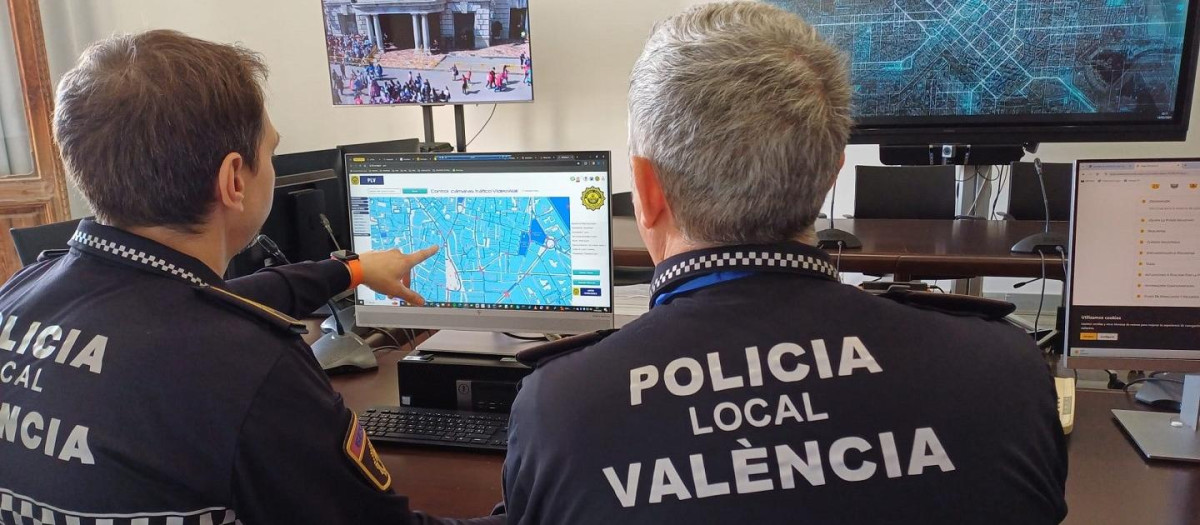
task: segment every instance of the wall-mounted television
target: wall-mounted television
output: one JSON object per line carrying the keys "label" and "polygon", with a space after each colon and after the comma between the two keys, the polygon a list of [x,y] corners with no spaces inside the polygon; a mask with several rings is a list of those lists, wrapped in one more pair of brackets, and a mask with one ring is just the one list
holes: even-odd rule
{"label": "wall-mounted television", "polygon": [[767,0],[804,17],[828,40],[846,52],[851,66],[856,124],[853,142],[887,144],[1000,144],[1048,142],[1186,140],[1196,73],[1198,0],[936,0]]}
{"label": "wall-mounted television", "polygon": [[406,0],[322,0],[331,97],[335,105],[425,105],[529,102],[533,100],[534,63],[531,51],[528,0],[413,1]]}

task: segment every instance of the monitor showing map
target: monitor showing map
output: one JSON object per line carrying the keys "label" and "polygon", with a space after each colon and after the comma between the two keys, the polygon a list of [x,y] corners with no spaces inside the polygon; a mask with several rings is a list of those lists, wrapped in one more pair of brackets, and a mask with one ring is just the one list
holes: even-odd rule
{"label": "monitor showing map", "polygon": [[552,333],[579,333],[613,326],[613,299],[611,277],[610,161],[608,152],[573,152],[561,153],[463,154],[394,154],[346,155],[354,251],[397,249],[409,253],[435,245],[441,250],[412,271],[411,287],[427,301],[420,308],[360,286],[356,312],[361,326],[408,327],[488,331],[532,331]]}
{"label": "monitor showing map", "polygon": [[1195,79],[1197,0],[1057,0],[1035,1],[1001,0],[767,0],[802,16],[847,56],[851,69],[857,142],[928,144],[941,138],[953,143],[986,143],[989,136],[1005,143],[1110,140],[1184,140]]}

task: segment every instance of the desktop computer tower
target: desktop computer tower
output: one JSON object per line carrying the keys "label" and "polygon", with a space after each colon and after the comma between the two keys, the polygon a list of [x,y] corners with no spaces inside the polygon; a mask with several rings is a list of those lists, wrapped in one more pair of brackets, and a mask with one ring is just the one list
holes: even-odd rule
{"label": "desktop computer tower", "polygon": [[397,370],[400,404],[404,406],[453,410],[468,410],[486,412],[509,412],[516,395],[518,382],[533,370],[508,356],[427,353],[418,350],[410,353],[398,362]]}

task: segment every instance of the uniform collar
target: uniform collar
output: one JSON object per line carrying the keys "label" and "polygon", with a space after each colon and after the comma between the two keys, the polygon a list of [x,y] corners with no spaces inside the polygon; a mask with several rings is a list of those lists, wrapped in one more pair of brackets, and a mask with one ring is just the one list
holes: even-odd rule
{"label": "uniform collar", "polygon": [[792,274],[833,281],[837,281],[837,271],[829,261],[828,256],[823,250],[798,242],[786,242],[777,244],[761,245],[741,245],[725,246],[687,252],[670,258],[657,265],[650,289],[652,305],[658,294],[671,290],[683,282],[699,276],[719,272],[742,271]]}
{"label": "uniform collar", "polygon": [[222,285],[223,281],[217,274],[197,259],[153,241],[117,228],[102,225],[89,218],[80,222],[77,230],[68,243],[74,250],[106,259],[117,263],[174,279],[193,286]]}

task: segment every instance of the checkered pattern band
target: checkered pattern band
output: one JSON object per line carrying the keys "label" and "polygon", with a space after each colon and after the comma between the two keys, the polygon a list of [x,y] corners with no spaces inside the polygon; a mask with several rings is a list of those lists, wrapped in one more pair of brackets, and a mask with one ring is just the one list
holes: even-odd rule
{"label": "checkered pattern band", "polygon": [[795,271],[799,273],[814,273],[826,277],[837,279],[837,271],[833,265],[819,257],[788,251],[750,250],[740,250],[698,255],[675,263],[659,273],[651,284],[651,294],[656,293],[676,279],[696,273],[703,272],[729,270],[758,270]]}
{"label": "checkered pattern band", "polygon": [[122,244],[80,231],[76,231],[71,240],[81,245],[110,254],[115,255],[140,265],[152,268],[195,285],[206,285],[205,281],[189,271],[174,264],[140,250],[130,248]]}
{"label": "checkered pattern band", "polygon": [[165,512],[118,514],[101,514],[68,512],[0,488],[0,524],[11,525],[243,525],[233,510],[217,507],[188,512],[179,513]]}

